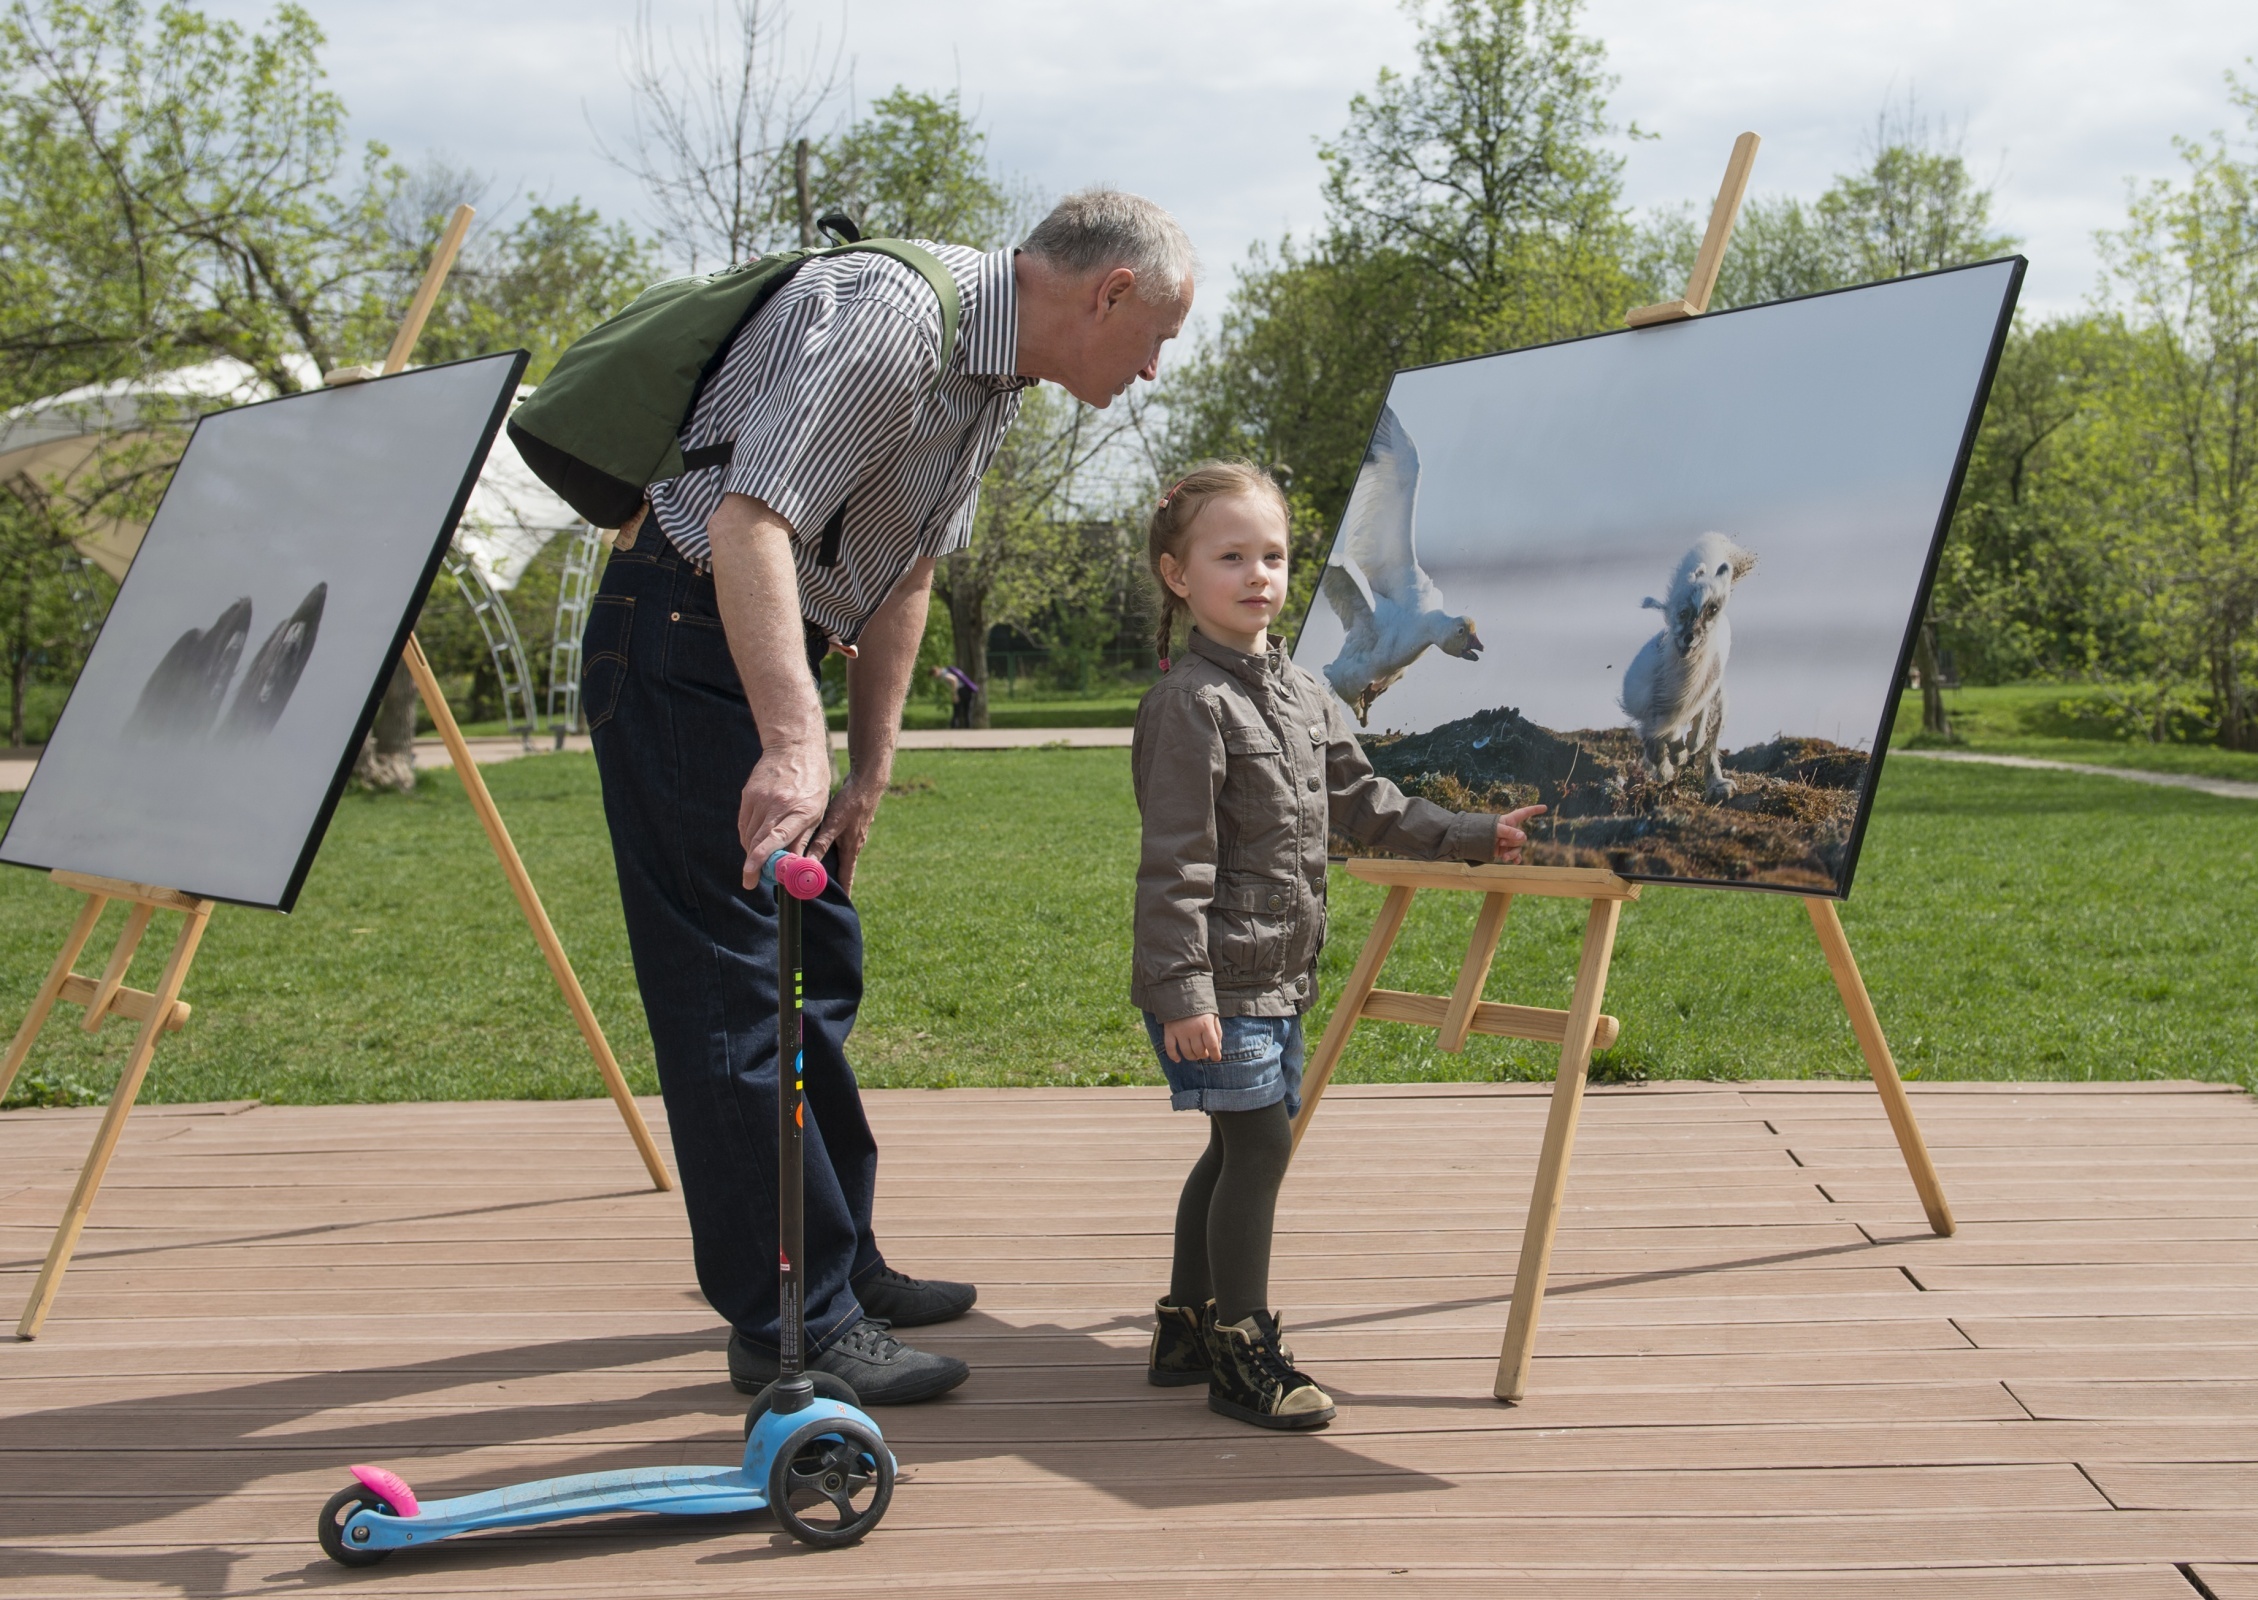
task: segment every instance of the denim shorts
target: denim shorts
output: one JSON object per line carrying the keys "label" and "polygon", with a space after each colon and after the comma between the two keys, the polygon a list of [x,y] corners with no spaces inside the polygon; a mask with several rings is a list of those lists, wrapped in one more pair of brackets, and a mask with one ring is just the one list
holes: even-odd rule
{"label": "denim shorts", "polygon": [[1290,1116],[1298,1115],[1305,1049],[1301,1016],[1233,1016],[1221,1018],[1222,1054],[1221,1061],[1171,1061],[1164,1045],[1164,1023],[1148,1011],[1143,1017],[1160,1066],[1171,1088],[1171,1109],[1232,1112],[1261,1109],[1283,1101]]}

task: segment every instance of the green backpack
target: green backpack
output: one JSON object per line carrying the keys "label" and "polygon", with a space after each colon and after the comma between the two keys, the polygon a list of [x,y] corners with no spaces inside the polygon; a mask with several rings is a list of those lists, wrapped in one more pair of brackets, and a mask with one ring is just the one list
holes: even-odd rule
{"label": "green backpack", "polygon": [[939,361],[945,370],[955,349],[961,302],[954,280],[933,254],[898,239],[857,237],[846,219],[832,213],[823,222],[849,239],[837,246],[779,252],[726,271],[660,282],[570,346],[549,375],[512,415],[507,431],[530,470],[597,528],[620,528],[642,507],[647,486],[687,471],[722,465],[732,457],[733,440],[684,452],[679,439],[702,389],[757,311],[808,261],[855,251],[882,254],[913,268],[931,284],[939,300],[942,331]]}

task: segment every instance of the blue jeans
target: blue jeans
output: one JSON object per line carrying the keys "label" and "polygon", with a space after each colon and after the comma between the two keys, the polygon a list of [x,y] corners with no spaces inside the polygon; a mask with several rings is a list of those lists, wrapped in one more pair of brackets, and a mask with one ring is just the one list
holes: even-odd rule
{"label": "blue jeans", "polygon": [[[635,548],[611,556],[584,633],[583,703],[591,730],[635,970],[649,1026],[692,1235],[698,1283],[712,1307],[756,1348],[775,1352],[778,1332],[777,915],[771,892],[742,888],[744,855],[737,828],[739,794],[762,749],[718,618],[712,580],[681,559],[648,521]],[[836,883],[804,908],[805,1241],[807,1349],[821,1350],[862,1317],[853,1285],[883,1266],[871,1229],[877,1150],[844,1049],[863,993],[863,950],[857,914]]]}
{"label": "blue jeans", "polygon": [[1236,1016],[1219,1018],[1222,1032],[1221,1061],[1171,1061],[1165,1047],[1162,1021],[1147,1011],[1142,1014],[1159,1064],[1171,1088],[1171,1109],[1228,1112],[1258,1110],[1284,1100],[1289,1117],[1298,1115],[1305,1050],[1301,1017]]}

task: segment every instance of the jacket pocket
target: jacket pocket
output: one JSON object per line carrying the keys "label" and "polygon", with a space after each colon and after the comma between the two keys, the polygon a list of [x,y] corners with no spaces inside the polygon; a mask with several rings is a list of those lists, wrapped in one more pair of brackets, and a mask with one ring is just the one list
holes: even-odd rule
{"label": "jacket pocket", "polygon": [[613,717],[628,668],[628,651],[633,629],[635,596],[596,595],[583,636],[583,662],[581,684],[581,707],[587,726],[592,733],[603,726]]}
{"label": "jacket pocket", "polygon": [[1286,931],[1295,900],[1291,883],[1244,872],[1220,872],[1209,910],[1209,957],[1216,975],[1245,980],[1276,980],[1283,957]]}

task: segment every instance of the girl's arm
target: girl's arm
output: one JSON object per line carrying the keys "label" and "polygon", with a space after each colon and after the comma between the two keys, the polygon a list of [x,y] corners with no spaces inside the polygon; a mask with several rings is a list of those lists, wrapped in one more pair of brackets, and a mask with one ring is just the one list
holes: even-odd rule
{"label": "girl's arm", "polygon": [[1139,710],[1132,749],[1133,776],[1143,824],[1134,918],[1136,980],[1141,1005],[1166,1022],[1215,1013],[1217,1005],[1206,937],[1206,913],[1213,896],[1218,855],[1216,808],[1224,778],[1225,754],[1220,728],[1199,695],[1164,686],[1148,694]]}
{"label": "girl's arm", "polygon": [[1460,814],[1402,792],[1394,783],[1375,774],[1336,701],[1328,697],[1326,761],[1330,824],[1364,847],[1384,849],[1406,857],[1487,862],[1508,858],[1500,846],[1512,845],[1517,852],[1518,823],[1535,812],[1517,812],[1503,819],[1491,814]]}

